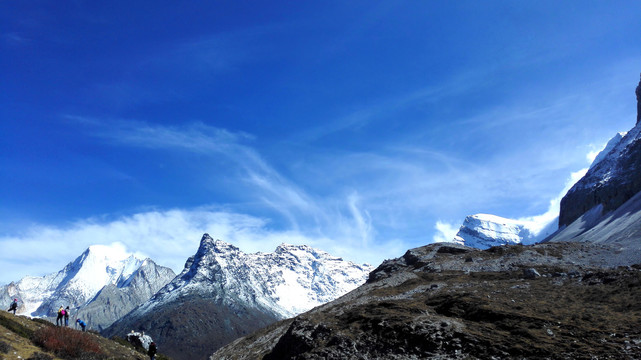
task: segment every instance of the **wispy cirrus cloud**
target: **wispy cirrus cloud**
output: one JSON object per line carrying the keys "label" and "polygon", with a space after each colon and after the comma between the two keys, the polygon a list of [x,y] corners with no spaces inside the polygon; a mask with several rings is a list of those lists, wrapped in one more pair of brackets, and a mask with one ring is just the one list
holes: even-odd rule
{"label": "wispy cirrus cloud", "polygon": [[0,37],[6,44],[14,46],[21,45],[23,45],[31,42],[31,39],[27,38],[23,34],[15,32],[9,32],[7,33],[3,33]]}
{"label": "wispy cirrus cloud", "polygon": [[[179,126],[165,126],[137,121],[111,120],[107,121],[88,118],[67,116],[67,118],[85,125],[91,135],[101,139],[110,145],[144,148],[160,151],[182,152],[186,154],[199,154],[199,160],[223,158],[234,166],[237,171],[232,171],[215,166],[210,176],[224,176],[229,178],[230,192],[251,193],[251,197],[257,204],[249,206],[269,207],[272,212],[272,219],[278,214],[288,222],[287,228],[295,232],[312,233],[322,237],[352,238],[365,244],[372,238],[372,222],[365,208],[359,207],[357,196],[353,194],[344,196],[333,194],[329,198],[321,197],[311,194],[276,170],[251,144],[254,139],[252,135],[241,132],[234,132],[201,123],[190,123]],[[203,203],[215,202],[215,198],[208,201],[205,193]],[[246,205],[241,203],[239,207],[247,210]],[[203,165],[203,170],[211,167]]]}
{"label": "wispy cirrus cloud", "polygon": [[269,165],[257,151],[246,143],[253,140],[253,136],[243,132],[235,132],[197,122],[189,123],[182,125],[166,126],[133,120],[112,120],[106,121],[67,115],[67,119],[76,120],[90,126],[91,135],[102,139],[113,145],[146,148],[156,150],[166,150],[200,154],[209,157],[223,157],[232,162],[238,168],[242,170],[242,176],[239,180],[250,185],[260,191],[260,195],[266,203],[271,204],[280,211],[286,212],[295,210],[313,215],[319,211],[312,198],[294,184],[290,182]]}

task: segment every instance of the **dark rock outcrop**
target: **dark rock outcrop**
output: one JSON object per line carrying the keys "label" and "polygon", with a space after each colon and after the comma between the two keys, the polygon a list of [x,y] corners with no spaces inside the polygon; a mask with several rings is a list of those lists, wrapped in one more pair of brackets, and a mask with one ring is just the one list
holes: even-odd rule
{"label": "dark rock outcrop", "polygon": [[153,341],[153,340],[150,336],[143,333],[136,332],[132,331],[131,333],[127,334],[126,339],[126,340],[136,348],[144,349],[144,351],[148,351],[149,347],[149,346]]}

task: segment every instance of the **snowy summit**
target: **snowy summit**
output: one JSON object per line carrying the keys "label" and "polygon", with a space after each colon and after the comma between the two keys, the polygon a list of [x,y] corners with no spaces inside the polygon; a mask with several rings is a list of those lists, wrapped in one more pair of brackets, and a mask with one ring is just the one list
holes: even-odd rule
{"label": "snowy summit", "polygon": [[89,303],[106,285],[113,285],[119,288],[126,287],[139,269],[150,260],[140,258],[127,252],[122,245],[118,244],[108,245],[93,245],[86,249],[81,255],[58,272],[39,277],[27,276],[17,282],[13,282],[0,288],[0,297],[5,298],[19,298],[19,314],[33,316],[53,316],[61,305],[68,306],[75,310]]}
{"label": "snowy summit", "polygon": [[365,282],[369,273],[373,269],[369,264],[358,265],[305,245],[294,245],[282,244],[272,253],[262,253],[246,254],[236,247],[221,240],[215,240],[207,234],[203,234],[198,252],[187,260],[184,270],[170,283],[136,311],[139,315],[152,309],[156,306],[167,303],[184,296],[196,294],[204,294],[217,300],[228,301],[232,298],[249,306],[264,309],[281,318],[293,316],[330,301],[354,289]]}

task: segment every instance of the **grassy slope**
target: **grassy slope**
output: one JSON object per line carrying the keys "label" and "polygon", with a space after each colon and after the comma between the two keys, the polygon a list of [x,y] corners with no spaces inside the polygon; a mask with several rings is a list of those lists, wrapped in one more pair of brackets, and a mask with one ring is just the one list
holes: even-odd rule
{"label": "grassy slope", "polygon": [[[53,359],[61,359],[53,354],[47,352],[33,343],[32,339],[33,333],[45,327],[49,327],[54,326],[45,321],[33,320],[24,316],[15,316],[12,314],[5,311],[0,312],[0,341],[8,344],[10,348],[7,353],[0,352],[0,359],[27,359],[37,352],[46,354],[53,357]],[[140,353],[134,350],[131,345],[126,344],[108,339],[93,333],[83,333],[89,340],[97,343],[102,353],[94,358],[104,360],[108,359],[139,360],[149,359],[146,355]]]}

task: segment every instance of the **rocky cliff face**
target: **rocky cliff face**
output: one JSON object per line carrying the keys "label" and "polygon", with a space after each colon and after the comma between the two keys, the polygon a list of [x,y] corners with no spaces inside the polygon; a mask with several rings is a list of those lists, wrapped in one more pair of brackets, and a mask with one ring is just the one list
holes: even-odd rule
{"label": "rocky cliff face", "polygon": [[106,336],[118,335],[122,336],[131,330],[142,330],[151,335],[167,354],[177,359],[197,359],[206,357],[217,348],[237,338],[281,319],[289,317],[334,299],[364,283],[372,268],[367,265],[358,265],[307,246],[281,245],[272,253],[245,254],[236,247],[205,234],[202,239],[197,253],[188,259],[182,272],[148,301],[137,308],[103,332]]}
{"label": "rocky cliff face", "polygon": [[637,124],[634,128],[627,133],[618,143],[605,154],[600,161],[593,165],[584,177],[571,188],[561,201],[561,208],[559,218],[559,227],[568,226],[584,214],[597,206],[601,206],[602,214],[611,212],[619,207],[638,193],[641,189],[641,124]]}

